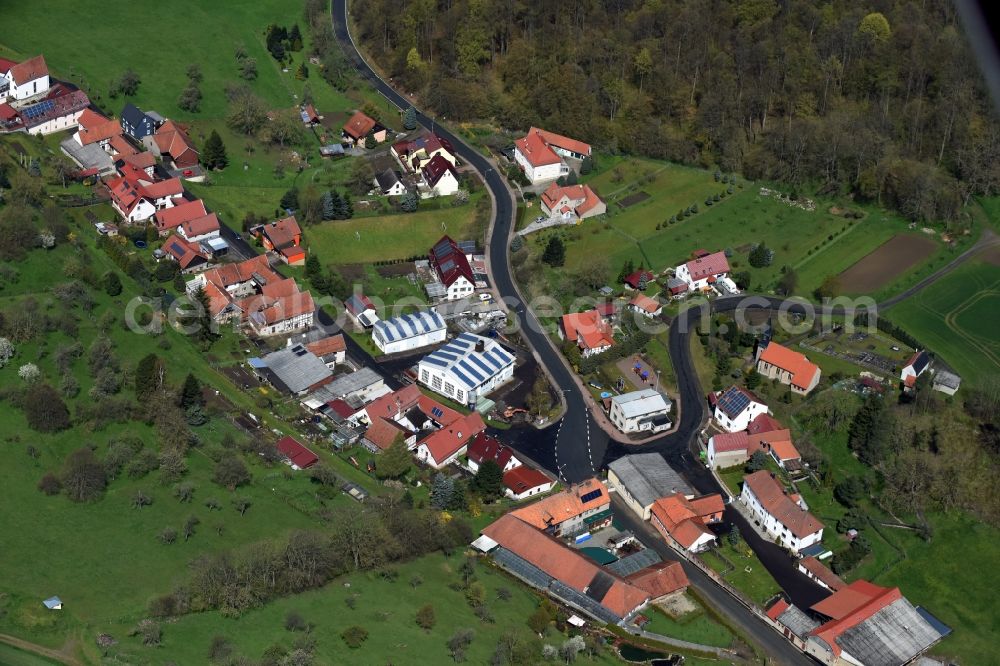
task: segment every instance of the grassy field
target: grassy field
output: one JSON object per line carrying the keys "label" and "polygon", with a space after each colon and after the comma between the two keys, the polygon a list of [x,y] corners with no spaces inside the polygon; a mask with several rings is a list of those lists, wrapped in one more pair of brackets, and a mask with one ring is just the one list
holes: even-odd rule
{"label": "grassy field", "polygon": [[[784,266],[792,267],[799,275],[798,293],[808,295],[828,276],[837,275],[893,235],[908,230],[902,219],[873,209],[860,221],[846,219],[821,200],[814,211],[803,210],[771,196],[762,195],[756,185],[741,182],[734,193],[709,208],[704,199],[727,188],[706,171],[638,158],[601,158],[599,172],[584,179],[609,201],[609,215],[603,220],[589,221],[570,231],[566,265],[573,270],[597,256],[605,256],[614,271],[627,260],[647,265],[658,271],[682,263],[697,247],[711,251],[728,248],[735,252],[730,261],[733,271],[750,270],[753,290],[771,290]],[[751,270],[746,257],[750,244],[762,241],[776,252],[771,267]],[[615,202],[638,191],[649,195],[648,199],[623,209]],[[669,224],[670,216],[695,203],[700,211],[692,217]]]}
{"label": "grassy field", "polygon": [[[250,84],[254,91],[277,109],[295,105],[308,81],[320,113],[360,106],[322,81],[315,66],[310,66],[312,76],[305,82],[295,79],[295,68],[304,60],[306,49],[293,54],[291,70],[285,73],[264,47],[264,32],[271,22],[289,27],[296,22],[305,34],[301,3],[284,0],[265,0],[249,5],[228,0],[212,3],[184,0],[172,3],[169,9],[143,18],[135,14],[135,6],[122,0],[114,0],[101,6],[102,20],[88,21],[87,30],[64,30],[65,26],[78,24],[80,5],[68,0],[55,0],[43,3],[26,3],[5,8],[5,45],[10,48],[7,54],[25,58],[43,51],[53,75],[81,84],[97,102],[108,105],[117,115],[125,99],[108,99],[109,84],[131,66],[142,78],[138,93],[131,101],[167,116],[182,119],[223,117],[227,104],[223,90],[227,82],[240,82],[234,52],[241,45],[258,63],[258,78]],[[186,113],[176,106],[177,96],[187,83],[185,68],[194,61],[200,65],[204,78],[201,84],[203,99],[199,114]],[[133,38],[129,31],[135,20],[153,21],[140,38]],[[58,33],[59,39],[44,39]]]}
{"label": "grassy field", "polygon": [[425,256],[436,241],[445,233],[458,240],[471,239],[476,204],[471,202],[463,206],[421,210],[414,213],[355,218],[351,220],[327,222],[306,229],[304,245],[312,252],[316,252],[324,263],[343,264],[370,263],[380,260],[403,259],[418,255]]}
{"label": "grassy field", "polygon": [[[59,469],[67,453],[91,442],[102,456],[111,437],[126,432],[154,442],[154,429],[142,423],[114,425],[93,433],[77,427],[54,435],[31,432],[20,409],[6,408],[0,412],[4,444],[0,449],[0,478],[11,506],[19,510],[0,512],[0,529],[6,536],[0,554],[0,570],[19,573],[5,578],[1,586],[0,632],[14,634],[51,647],[62,646],[68,636],[83,636],[80,644],[90,651],[95,633],[106,630],[119,637],[143,614],[150,598],[187,575],[187,563],[200,554],[229,548],[316,524],[311,514],[326,503],[349,503],[350,499],[319,500],[307,477],[291,474],[285,466],[267,467],[250,463],[255,483],[232,494],[210,482],[212,462],[203,451],[236,431],[223,416],[195,429],[203,445],[189,454],[186,480],[195,486],[195,500],[185,505],[173,498],[171,486],[161,485],[156,473],[139,479],[122,478],[114,481],[101,501],[76,505],[62,496],[46,497],[35,488],[44,472]],[[108,332],[124,369],[134,368],[139,358],[153,351],[168,360],[167,380],[178,384],[190,370],[240,410],[259,412],[250,396],[240,392],[186,339],[170,330],[158,337],[133,334],[116,322],[135,286],[124,276],[125,292],[115,299],[94,290],[95,312],[113,316]],[[76,251],[65,243],[47,253],[36,250],[16,266],[18,279],[0,290],[0,309],[8,311],[29,296],[51,309],[59,306],[47,289],[68,279],[51,267],[68,265]],[[53,354],[58,345],[78,340],[85,350],[96,336],[103,317],[82,316],[78,333],[72,339],[57,331],[17,346],[17,356],[0,373],[0,385],[17,384],[17,368],[30,360],[38,365],[44,377],[59,384]],[[192,514],[201,520],[191,540],[163,546],[156,537],[168,526],[179,530]],[[80,396],[69,402],[72,409],[87,402],[92,381],[83,358],[74,362],[71,369],[81,385]],[[94,231],[80,225],[77,232],[91,251],[94,270],[100,275],[112,267],[105,255],[92,247]],[[210,353],[217,359],[234,354],[242,358],[239,340],[229,332]],[[363,475],[320,448],[316,451],[343,475],[367,485]],[[59,615],[43,610],[40,601],[54,594],[61,596],[67,606]],[[140,510],[131,507],[131,496],[139,489],[154,499],[153,504]],[[244,517],[230,505],[234,496],[247,497],[253,504]],[[212,512],[203,504],[213,496],[223,508]],[[262,414],[274,426],[289,431],[280,421]],[[28,456],[26,446],[31,445],[38,457]]]}
{"label": "grassy field", "polygon": [[[214,636],[224,636],[234,644],[236,653],[256,660],[271,644],[289,647],[297,635],[284,630],[285,616],[293,610],[314,626],[310,636],[316,640],[317,663],[398,664],[443,664],[452,662],[446,643],[456,628],[472,628],[476,633],[467,653],[468,663],[487,663],[501,634],[510,628],[527,634],[525,621],[539,602],[534,593],[482,561],[476,566],[476,577],[486,590],[485,601],[497,620],[489,625],[476,617],[461,592],[448,586],[461,581],[459,570],[464,558],[459,553],[450,557],[431,555],[395,568],[393,581],[372,573],[344,576],[323,589],[276,601],[233,620],[214,612],[186,616],[164,628],[163,646],[158,650],[142,647],[134,637],[123,640],[120,653],[139,664],[158,659],[155,654],[168,652],[175,663],[206,663],[208,647]],[[357,651],[348,649],[339,634],[351,625],[360,625],[370,632],[367,641]],[[434,608],[437,624],[428,632],[415,624],[416,611],[429,602]],[[510,600],[499,600],[497,590],[503,586],[512,592]],[[615,663],[609,655],[598,661],[581,660],[585,663]],[[352,610],[346,603],[352,596],[357,604]],[[549,640],[560,644],[564,637],[549,636]],[[423,581],[418,586],[410,583],[416,575]]]}
{"label": "grassy field", "polygon": [[[779,592],[780,588],[753,552],[748,556],[733,549],[726,540],[722,538],[719,548],[704,552],[700,556],[707,565],[722,576],[725,580],[748,596],[752,600],[758,604],[762,604]],[[719,557],[716,550],[730,562],[728,563]],[[736,567],[729,567],[731,562]]]}
{"label": "grassy field", "polygon": [[974,383],[1000,372],[1000,345],[996,332],[1000,322],[997,307],[1000,303],[1000,266],[986,262],[976,262],[963,265],[942,279],[891,309],[883,315],[906,330],[947,362],[968,382]]}
{"label": "grassy field", "polygon": [[733,641],[732,633],[728,629],[711,618],[700,603],[688,596],[688,600],[695,605],[697,609],[677,618],[670,617],[658,607],[652,607],[646,614],[651,621],[643,628],[647,631],[700,644],[726,648],[730,647]]}
{"label": "grassy field", "polygon": [[7,666],[51,666],[60,663],[42,656],[27,652],[6,644],[0,642],[0,664]]}

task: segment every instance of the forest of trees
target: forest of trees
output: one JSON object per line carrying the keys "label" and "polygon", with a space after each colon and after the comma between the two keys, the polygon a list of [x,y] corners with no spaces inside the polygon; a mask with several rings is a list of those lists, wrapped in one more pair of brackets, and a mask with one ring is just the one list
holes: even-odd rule
{"label": "forest of trees", "polygon": [[367,48],[394,79],[421,96],[422,103],[449,119],[490,119],[517,133],[534,124],[592,142],[596,147],[741,172],[753,179],[773,179],[827,193],[847,193],[895,208],[911,219],[957,221],[969,196],[994,193],[1000,183],[1000,136],[996,118],[952,3],[946,1],[875,3],[756,0],[726,1],[594,0],[450,0],[446,2],[370,0],[355,5],[353,14]]}

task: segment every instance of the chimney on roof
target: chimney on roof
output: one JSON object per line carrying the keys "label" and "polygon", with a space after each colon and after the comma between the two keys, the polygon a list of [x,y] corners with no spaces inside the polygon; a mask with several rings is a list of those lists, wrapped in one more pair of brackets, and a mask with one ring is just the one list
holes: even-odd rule
{"label": "chimney on roof", "polygon": [[483,340],[478,340],[476,343],[475,347],[475,351],[479,353],[483,353],[485,348],[485,344]]}

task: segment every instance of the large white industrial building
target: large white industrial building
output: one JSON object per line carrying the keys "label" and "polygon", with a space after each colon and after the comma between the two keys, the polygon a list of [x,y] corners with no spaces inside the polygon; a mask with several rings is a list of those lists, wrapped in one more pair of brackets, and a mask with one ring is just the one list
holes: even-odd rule
{"label": "large white industrial building", "polygon": [[441,315],[434,311],[424,311],[375,322],[372,331],[372,339],[376,346],[385,354],[393,354],[417,349],[445,341],[447,334],[446,324]]}
{"label": "large white industrial building", "polygon": [[514,371],[515,357],[494,340],[469,333],[462,333],[446,345],[421,359],[418,365],[418,376],[420,383],[441,394],[462,404],[474,407],[479,399],[511,379]]}

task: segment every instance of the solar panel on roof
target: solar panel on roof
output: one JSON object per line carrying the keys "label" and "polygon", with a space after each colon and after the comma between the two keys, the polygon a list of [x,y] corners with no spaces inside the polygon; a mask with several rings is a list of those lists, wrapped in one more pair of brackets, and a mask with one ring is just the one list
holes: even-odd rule
{"label": "solar panel on roof", "polygon": [[597,489],[584,494],[580,499],[582,503],[586,503],[602,496],[602,489]]}
{"label": "solar panel on roof", "polygon": [[428,356],[423,359],[423,361],[441,367],[447,367],[448,363],[438,358],[434,358],[433,356]]}
{"label": "solar panel on roof", "polygon": [[171,244],[170,248],[172,252],[183,255],[185,252],[185,248],[182,247],[179,242],[175,241]]}
{"label": "solar panel on roof", "polygon": [[481,382],[485,380],[485,377],[474,367],[465,359],[463,359],[456,365],[466,371],[470,375],[478,381],[476,382]]}
{"label": "solar panel on roof", "polygon": [[456,368],[452,368],[452,371],[467,387],[472,388],[478,385],[474,382],[473,382],[461,372]]}
{"label": "solar panel on roof", "polygon": [[469,357],[470,361],[477,366],[483,371],[491,375],[496,369],[489,367],[481,360],[480,355],[473,355]]}
{"label": "solar panel on roof", "polygon": [[443,410],[439,407],[434,406],[431,411],[433,417],[439,418],[443,416]]}

